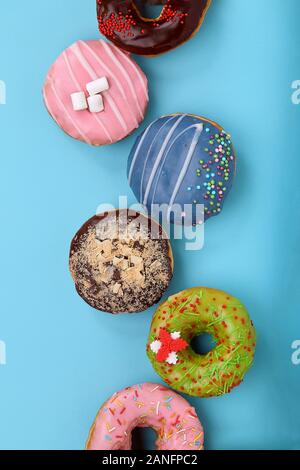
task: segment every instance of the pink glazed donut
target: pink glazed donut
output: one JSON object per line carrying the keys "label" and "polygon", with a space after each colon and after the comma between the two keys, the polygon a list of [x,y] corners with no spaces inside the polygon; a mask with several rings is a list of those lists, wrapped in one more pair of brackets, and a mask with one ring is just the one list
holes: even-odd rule
{"label": "pink glazed donut", "polygon": [[151,383],[143,383],[145,384],[132,386],[114,394],[101,408],[91,429],[86,446],[86,450],[132,450],[132,431],[138,427],[147,427],[152,428],[157,432],[156,450],[183,450],[198,451],[203,450],[204,435],[202,426],[196,414],[195,410],[186,400],[176,393],[160,385]]}
{"label": "pink glazed donut", "polygon": [[99,146],[114,143],[126,137],[136,129],[143,120],[148,103],[148,85],[146,76],[129,54],[123,52],[113,45],[102,40],[93,40],[89,41],[78,41],[63,52],[49,70],[44,86],[43,93],[45,104],[50,114],[60,127],[69,135],[76,139],[91,145]]}

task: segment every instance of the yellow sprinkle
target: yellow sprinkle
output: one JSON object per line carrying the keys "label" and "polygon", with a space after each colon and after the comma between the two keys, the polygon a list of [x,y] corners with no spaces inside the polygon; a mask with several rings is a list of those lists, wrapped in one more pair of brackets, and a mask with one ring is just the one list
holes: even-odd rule
{"label": "yellow sprinkle", "polygon": [[197,435],[194,439],[194,443],[200,439],[203,435],[203,432],[201,432],[201,433]]}

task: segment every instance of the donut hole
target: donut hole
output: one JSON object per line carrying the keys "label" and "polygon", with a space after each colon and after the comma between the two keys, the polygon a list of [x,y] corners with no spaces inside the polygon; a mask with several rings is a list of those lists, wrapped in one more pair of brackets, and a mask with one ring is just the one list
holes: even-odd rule
{"label": "donut hole", "polygon": [[166,2],[166,0],[160,0],[162,1],[156,0],[135,0],[135,4],[139,11],[141,15],[142,16],[147,19],[155,19],[159,17]]}
{"label": "donut hole", "polygon": [[156,450],[156,445],[157,435],[153,428],[147,427],[137,427],[133,429],[132,434],[132,450]]}
{"label": "donut hole", "polygon": [[191,341],[191,347],[195,353],[201,355],[205,355],[209,353],[216,345],[216,343],[212,335],[208,333],[202,333],[202,334],[195,336]]}

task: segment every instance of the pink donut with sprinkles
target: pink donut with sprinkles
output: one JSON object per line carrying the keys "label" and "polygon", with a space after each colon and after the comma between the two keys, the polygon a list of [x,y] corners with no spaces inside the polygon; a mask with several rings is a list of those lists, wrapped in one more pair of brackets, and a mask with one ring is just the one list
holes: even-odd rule
{"label": "pink donut with sprinkles", "polygon": [[132,386],[114,394],[101,408],[91,429],[86,446],[86,450],[132,450],[132,431],[136,428],[151,428],[157,433],[156,450],[181,450],[198,451],[203,450],[204,434],[202,426],[193,407],[183,398],[175,392],[160,385],[151,383]]}
{"label": "pink donut with sprinkles", "polygon": [[88,41],[78,41],[63,52],[51,67],[46,78],[43,91],[44,102],[51,116],[64,131],[73,138],[91,145],[97,146],[109,144],[119,141],[133,132],[140,124],[144,118],[148,103],[148,85],[146,76],[129,54],[122,51],[112,44],[102,40],[92,40]]}

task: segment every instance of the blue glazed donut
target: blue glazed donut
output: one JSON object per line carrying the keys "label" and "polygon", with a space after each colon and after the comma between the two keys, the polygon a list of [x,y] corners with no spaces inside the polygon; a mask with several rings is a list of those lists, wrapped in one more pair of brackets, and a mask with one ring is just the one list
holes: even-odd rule
{"label": "blue glazed donut", "polygon": [[[182,223],[186,215],[186,207],[191,208],[188,225],[197,225],[221,212],[224,202],[230,191],[235,174],[235,166],[236,158],[230,135],[223,130],[219,125],[205,118],[186,114],[177,114],[164,116],[151,123],[137,139],[130,154],[128,162],[128,175],[129,183],[138,201],[148,209],[149,213],[153,214],[153,205],[167,205],[169,209],[169,221],[173,223]],[[170,208],[175,205],[179,206],[181,210],[179,219]],[[202,204],[202,216],[200,221],[198,209]]]}

